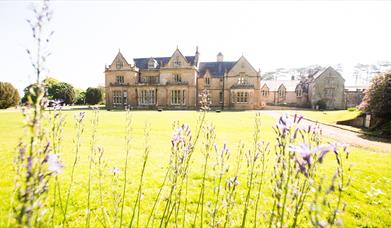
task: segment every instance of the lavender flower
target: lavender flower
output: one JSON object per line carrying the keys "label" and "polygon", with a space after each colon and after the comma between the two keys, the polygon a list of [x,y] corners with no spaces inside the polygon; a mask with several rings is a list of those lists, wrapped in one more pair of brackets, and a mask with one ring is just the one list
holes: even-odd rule
{"label": "lavender flower", "polygon": [[114,175],[118,175],[120,173],[120,169],[116,167],[113,167],[111,171],[113,174]]}
{"label": "lavender flower", "polygon": [[48,170],[53,173],[52,174],[56,175],[63,172],[63,166],[60,161],[59,156],[58,154],[48,154],[46,159],[48,164]]}

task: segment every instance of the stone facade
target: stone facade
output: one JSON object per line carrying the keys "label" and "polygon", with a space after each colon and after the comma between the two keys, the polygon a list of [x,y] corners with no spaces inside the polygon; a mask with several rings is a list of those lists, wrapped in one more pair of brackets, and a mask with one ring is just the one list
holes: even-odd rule
{"label": "stone facade", "polygon": [[133,63],[130,65],[119,51],[112,64],[105,68],[106,108],[124,108],[129,106],[133,108],[147,108],[167,107],[174,109],[194,109],[196,105],[197,95],[196,79],[198,72],[198,51],[192,56],[184,56],[177,48],[171,57],[149,58],[139,58],[133,59]]}
{"label": "stone facade", "polygon": [[273,105],[282,105],[304,107],[315,107],[319,101],[326,102],[326,109],[344,109],[348,104],[345,98],[344,79],[338,72],[331,67],[321,70],[300,80],[283,80],[261,81],[261,71],[255,69],[243,55],[236,61],[224,61],[224,56],[219,53],[215,62],[199,62],[198,47],[194,56],[184,56],[177,48],[170,57],[135,58],[130,64],[119,51],[111,65],[105,67],[106,108],[110,109],[130,107],[144,109],[154,109],[158,108],[173,109],[198,109],[199,95],[205,90],[209,91],[211,103],[211,107],[215,109],[235,109],[239,110],[263,108],[266,104]]}
{"label": "stone facade", "polygon": [[224,61],[221,52],[217,57],[217,62],[199,62],[199,53],[197,48],[195,56],[184,56],[177,48],[171,57],[145,58],[137,58],[133,59],[133,63],[128,63],[121,53],[119,52],[112,63],[105,70],[106,106],[108,109],[115,108],[124,108],[129,106],[133,108],[138,108],[195,109],[198,105],[198,97],[203,90],[208,89],[212,103],[211,106],[217,109],[223,108],[236,109],[255,109],[260,108],[260,101],[259,92],[261,76],[259,72],[247,60],[243,55],[239,60],[230,62]]}

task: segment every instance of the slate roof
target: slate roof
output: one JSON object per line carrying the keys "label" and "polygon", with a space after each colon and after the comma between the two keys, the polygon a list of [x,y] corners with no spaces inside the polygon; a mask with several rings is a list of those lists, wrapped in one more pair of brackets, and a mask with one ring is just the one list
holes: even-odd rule
{"label": "slate roof", "polygon": [[216,77],[220,77],[224,76],[225,71],[229,71],[233,66],[236,62],[237,61],[224,61],[222,62],[200,62],[199,67],[199,77],[203,77],[207,70],[209,70],[209,72],[212,76]]}
{"label": "slate roof", "polygon": [[[135,58],[133,59],[136,67],[142,69],[148,69],[148,62],[150,58]],[[161,67],[161,63],[163,63],[163,65],[166,65],[169,61],[172,58],[170,57],[151,57],[156,60],[158,64],[157,68],[159,68]],[[186,60],[192,65],[194,65],[195,56],[185,56]]]}
{"label": "slate roof", "polygon": [[278,91],[278,89],[282,83],[285,87],[287,92],[288,91],[295,91],[297,86],[300,82],[299,80],[271,80],[269,81],[264,81],[261,86],[261,88],[266,84],[269,89],[269,91]]}

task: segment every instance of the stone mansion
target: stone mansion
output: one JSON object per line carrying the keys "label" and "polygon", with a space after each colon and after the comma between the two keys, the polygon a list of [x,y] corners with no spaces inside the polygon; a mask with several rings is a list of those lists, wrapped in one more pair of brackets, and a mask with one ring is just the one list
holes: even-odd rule
{"label": "stone mansion", "polygon": [[158,108],[171,109],[197,109],[199,102],[199,94],[206,89],[210,93],[211,107],[215,109],[235,109],[239,110],[252,109],[260,109],[269,104],[314,107],[319,100],[323,100],[326,104],[328,109],[345,109],[344,86],[344,80],[338,72],[330,67],[319,71],[303,80],[267,81],[262,81],[261,71],[254,68],[243,55],[236,61],[224,61],[223,54],[219,53],[215,62],[201,62],[198,47],[194,55],[186,56],[177,48],[170,57],[135,58],[129,63],[119,51],[111,65],[105,67],[106,108],[111,109],[128,107],[144,109],[154,109]]}

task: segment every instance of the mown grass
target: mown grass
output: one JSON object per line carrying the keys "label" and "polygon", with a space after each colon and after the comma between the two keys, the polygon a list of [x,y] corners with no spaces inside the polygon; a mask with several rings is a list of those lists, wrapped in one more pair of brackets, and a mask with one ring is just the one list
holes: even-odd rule
{"label": "mown grass", "polygon": [[[173,122],[189,123],[193,130],[199,113],[192,111],[167,111],[163,112],[147,111],[134,111],[133,115],[132,147],[129,160],[128,176],[130,180],[127,192],[124,215],[127,221],[130,219],[133,203],[136,195],[144,145],[144,127],[146,122],[151,125],[151,151],[146,170],[141,206],[140,225],[147,219],[149,213],[142,213],[150,210],[159,187],[163,180],[169,157]],[[350,160],[352,164],[352,183],[344,200],[348,203],[345,215],[343,217],[346,227],[384,227],[391,226],[391,154],[377,153],[356,148],[350,148],[351,154]],[[0,192],[0,228],[6,225],[10,205],[14,178],[13,160],[18,140],[22,135],[22,115],[18,112],[0,112],[0,160],[0,170],[4,173],[0,178],[1,187]],[[118,167],[123,171],[125,152],[125,135],[126,129],[125,112],[119,111],[100,111],[97,142],[104,148],[104,156],[107,162],[107,173],[104,179],[105,192],[104,207],[111,208],[112,185],[110,171],[111,167]],[[231,150],[233,163],[239,141],[251,145],[254,123],[255,112],[251,111],[239,112],[207,113],[207,120],[215,123],[217,136],[217,143],[221,145],[226,142]],[[92,111],[86,111],[85,130],[82,140],[80,159],[77,165],[75,184],[71,198],[69,209],[69,227],[83,226],[85,222],[85,212],[87,197],[88,158],[90,147]],[[69,181],[70,169],[74,154],[73,140],[75,135],[73,117],[79,111],[64,111],[66,118],[62,148],[62,156],[65,166],[65,172],[60,175],[60,182],[66,186]],[[196,149],[192,162],[188,193],[189,200],[188,219],[192,222],[195,210],[199,187],[202,177],[202,154]],[[267,141],[274,141],[275,136],[272,128],[276,119],[264,113],[262,124],[262,138]],[[324,121],[332,121],[343,113],[339,111],[317,112],[306,111],[304,115]],[[92,225],[98,225],[98,196],[96,186],[92,198]],[[212,168],[209,166],[207,176],[206,203],[212,199]],[[240,179],[238,203],[243,204],[246,179]],[[270,204],[270,181],[267,180],[266,192],[262,199],[264,204]],[[330,159],[325,162],[323,173],[330,173],[333,166]],[[242,205],[233,214],[233,220],[240,220]],[[61,222],[61,214],[58,210],[57,223]],[[272,160],[267,168],[272,170]],[[353,114],[347,112],[346,117]],[[93,181],[95,187],[97,179]]]}
{"label": "mown grass", "polygon": [[337,121],[342,121],[352,119],[356,117],[360,114],[360,111],[356,110],[350,111],[346,110],[330,111],[315,111],[301,110],[300,113],[304,115],[307,118],[311,120],[318,121],[322,123],[325,123],[336,124]]}

